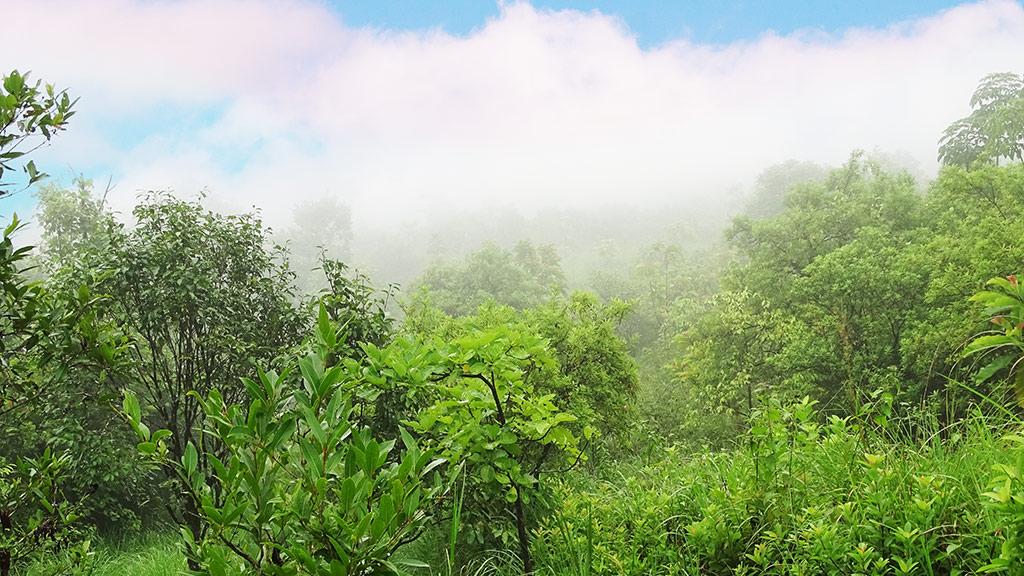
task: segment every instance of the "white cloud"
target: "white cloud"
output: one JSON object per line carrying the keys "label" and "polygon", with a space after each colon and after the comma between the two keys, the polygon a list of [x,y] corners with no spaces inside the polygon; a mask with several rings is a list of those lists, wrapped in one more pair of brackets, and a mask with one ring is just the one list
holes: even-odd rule
{"label": "white cloud", "polygon": [[[386,213],[406,217],[488,203],[553,206],[610,201],[657,202],[669,198],[708,202],[735,184],[749,182],[762,168],[790,157],[838,164],[855,148],[880,148],[907,153],[929,171],[934,168],[935,144],[944,126],[967,112],[967,100],[980,77],[990,72],[1024,69],[1024,8],[1012,0],[980,2],[882,29],[851,29],[837,36],[808,31],[711,47],[681,40],[642,50],[621,20],[594,12],[538,10],[527,4],[505,4],[500,16],[466,36],[350,28],[324,5],[311,1],[16,0],[5,3],[6,61],[73,90],[83,100],[70,132],[46,152],[45,161],[78,166],[110,166],[125,205],[136,189],[169,187],[185,193],[207,186],[215,203],[228,206],[261,205],[271,222],[282,223],[294,202],[331,193],[354,205],[357,220],[377,224]],[[118,134],[129,129],[146,137],[127,147]]]}

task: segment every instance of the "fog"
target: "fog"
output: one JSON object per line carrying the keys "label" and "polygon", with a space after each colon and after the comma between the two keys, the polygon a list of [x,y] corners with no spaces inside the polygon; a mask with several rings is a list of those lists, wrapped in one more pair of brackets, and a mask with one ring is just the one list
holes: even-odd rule
{"label": "fog", "polygon": [[[36,161],[60,179],[79,172],[116,184],[108,197],[115,208],[127,212],[140,189],[170,189],[187,196],[205,189],[209,205],[226,211],[258,206],[270,226],[287,230],[295,207],[329,197],[352,211],[354,260],[384,270],[385,279],[404,280],[433,251],[451,256],[488,238],[509,242],[518,233],[569,248],[601,239],[571,234],[626,213],[637,225],[608,233],[640,242],[666,237],[702,238],[738,206],[764,168],[792,159],[837,166],[855,149],[881,150],[926,178],[936,171],[935,145],[945,125],[968,112],[968,100],[979,79],[989,72],[1019,69],[1024,61],[1024,7],[1013,1],[978,2],[883,28],[855,28],[831,35],[812,29],[716,46],[680,38],[644,49],[624,21],[599,12],[541,10],[526,3],[502,4],[500,15],[465,35],[349,27],[340,14],[315,1],[7,1],[5,60],[70,89],[80,100],[72,128],[39,154]],[[689,215],[683,224],[664,215]]]}

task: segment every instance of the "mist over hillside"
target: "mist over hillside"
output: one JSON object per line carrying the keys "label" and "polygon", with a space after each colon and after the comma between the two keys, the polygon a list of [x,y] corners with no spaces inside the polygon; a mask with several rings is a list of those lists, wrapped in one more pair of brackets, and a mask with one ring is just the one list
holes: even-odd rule
{"label": "mist over hillside", "polygon": [[733,575],[922,576],[1024,572],[1024,4],[1010,0],[695,2],[538,0],[509,2],[374,0],[12,0],[3,6],[4,54],[17,64],[0,75],[0,576],[570,576]]}

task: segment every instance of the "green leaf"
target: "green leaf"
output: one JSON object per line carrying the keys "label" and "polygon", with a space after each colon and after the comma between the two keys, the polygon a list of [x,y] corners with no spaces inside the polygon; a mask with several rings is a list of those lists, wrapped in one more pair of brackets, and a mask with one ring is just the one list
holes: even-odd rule
{"label": "green leaf", "polygon": [[182,459],[182,464],[188,476],[190,476],[195,473],[198,463],[198,454],[194,445],[190,441],[186,446]]}
{"label": "green leaf", "polygon": [[136,395],[131,390],[125,390],[123,394],[123,399],[122,404],[123,410],[129,419],[131,423],[136,424],[141,420],[141,412],[139,403]]}
{"label": "green leaf", "polygon": [[976,338],[965,347],[964,354],[965,356],[992,349],[1007,346],[1015,346],[1020,344],[1020,340],[1001,334],[999,335],[987,335]]}

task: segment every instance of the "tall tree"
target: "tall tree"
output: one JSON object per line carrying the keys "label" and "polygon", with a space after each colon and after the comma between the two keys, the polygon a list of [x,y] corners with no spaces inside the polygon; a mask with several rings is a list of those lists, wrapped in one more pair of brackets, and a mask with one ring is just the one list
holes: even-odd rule
{"label": "tall tree", "polygon": [[[31,428],[30,419],[46,408],[59,410],[69,399],[60,397],[56,383],[67,370],[76,367],[100,368],[114,357],[114,347],[105,340],[93,306],[96,302],[87,289],[76,290],[68,299],[50,291],[39,281],[30,280],[26,274],[30,246],[16,248],[12,238],[21,226],[16,215],[10,224],[4,227],[0,247],[0,576],[17,571],[25,560],[46,554],[58,540],[71,541],[74,506],[65,499],[63,482],[72,463],[69,454],[46,449],[34,454],[18,453],[27,428]],[[32,85],[26,76],[14,71],[0,81],[0,198],[8,193],[15,183],[11,181],[11,166],[66,126],[73,103],[67,95],[48,85],[41,94],[39,81]],[[31,160],[22,165],[30,185],[45,176]],[[70,574],[73,566],[63,565],[55,569]],[[76,558],[84,561],[86,548]]]}
{"label": "tall tree", "polygon": [[109,239],[109,231],[113,223],[113,216],[105,209],[105,197],[95,197],[92,180],[80,176],[74,180],[73,186],[69,188],[50,183],[40,186],[37,195],[36,217],[41,229],[43,262],[51,273],[67,266],[73,267],[80,264],[81,256],[85,253],[93,253],[104,250]]}
{"label": "tall tree", "polygon": [[350,208],[332,197],[324,197],[297,206],[294,211],[292,225],[284,231],[283,237],[287,242],[290,255],[290,264],[296,275],[298,289],[305,293],[312,293],[324,287],[324,276],[319,269],[322,258],[346,263],[351,259],[353,235],[351,212]]}
{"label": "tall tree", "polygon": [[[197,202],[184,201],[162,193],[149,194],[133,211],[137,225],[130,229],[118,224],[111,232],[108,249],[98,255],[93,266],[100,290],[108,294],[111,309],[132,336],[131,357],[123,377],[138,392],[144,408],[152,411],[158,425],[170,430],[169,451],[179,461],[189,441],[203,448],[205,439],[197,433],[201,415],[199,402],[190,392],[206,395],[215,388],[221,390],[227,402],[240,400],[243,390],[239,376],[250,372],[253,361],[266,365],[280,352],[297,343],[300,328],[291,290],[292,277],[282,259],[267,247],[267,231],[255,215],[225,216],[209,211]],[[204,530],[193,501],[183,497],[180,509],[170,511],[199,538]]]}
{"label": "tall tree", "polygon": [[982,79],[970,102],[972,109],[971,114],[951,124],[944,132],[940,142],[938,156],[941,163],[968,167],[980,163],[999,164],[1000,160],[1024,161],[1024,75],[1006,72],[991,74]]}

